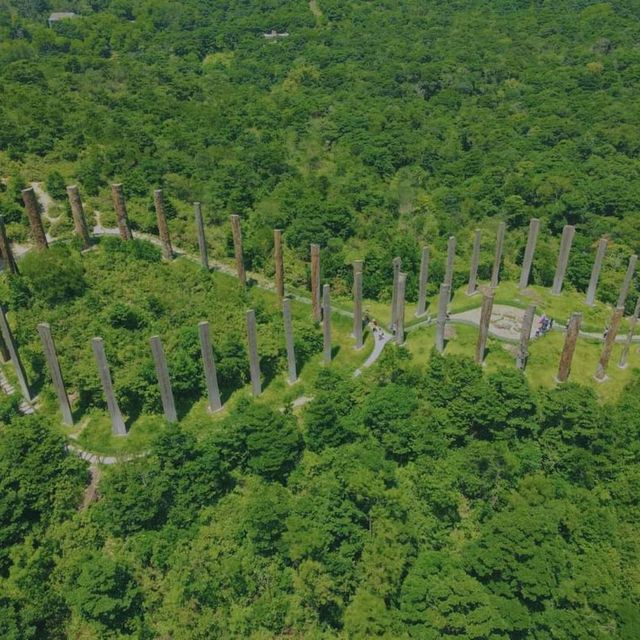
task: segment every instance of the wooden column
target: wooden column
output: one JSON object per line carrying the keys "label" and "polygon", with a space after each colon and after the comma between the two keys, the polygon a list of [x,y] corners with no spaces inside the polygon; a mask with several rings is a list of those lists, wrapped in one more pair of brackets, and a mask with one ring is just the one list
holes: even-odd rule
{"label": "wooden column", "polygon": [[198,330],[206,384],[208,397],[208,411],[214,413],[220,410],[222,406],[217,376],[217,371],[215,363],[210,335],[210,330],[209,323],[205,321],[201,321],[198,325]]}
{"label": "wooden column", "polygon": [[76,185],[69,185],[66,189],[73,219],[75,232],[81,241],[83,249],[89,249],[91,245],[90,236],[83,206],[78,189]]}
{"label": "wooden column", "polygon": [[156,335],[150,338],[150,342],[153,359],[165,418],[169,423],[175,423],[178,421],[169,373],[166,359],[160,337]]}
{"label": "wooden column", "polygon": [[618,366],[623,369],[626,368],[628,355],[633,339],[635,330],[640,314],[640,297],[637,301],[634,312],[629,322],[629,330],[623,347]]}
{"label": "wooden column", "polygon": [[454,266],[455,258],[456,240],[454,236],[450,236],[448,241],[447,250],[447,259],[444,283],[449,286],[449,295],[452,296],[453,290],[453,284]]}
{"label": "wooden column", "polygon": [[330,290],[330,285],[324,283],[322,291],[323,341],[323,360],[325,364],[329,364],[332,359],[331,328],[331,313]]}
{"label": "wooden column", "polygon": [[41,323],[36,326],[41,339],[45,357],[59,405],[62,416],[63,423],[69,426],[73,426],[73,418],[70,404],[66,390],[58,359],[54,341],[51,332],[49,323]]}
{"label": "wooden column", "polygon": [[523,260],[521,275],[519,285],[520,290],[524,289],[528,286],[529,282],[532,265],[539,232],[540,222],[538,218],[533,218],[530,220],[528,237]]}
{"label": "wooden column", "polygon": [[575,232],[575,227],[570,225],[565,225],[561,240],[561,244],[558,256],[557,265],[551,292],[555,295],[559,295],[561,292],[568,262],[571,248]]}
{"label": "wooden column", "polygon": [[521,370],[525,370],[529,354],[528,347],[530,340],[532,328],[535,316],[536,305],[530,305],[525,312],[523,318],[521,327],[520,338],[516,360],[516,367]]}
{"label": "wooden column", "polygon": [[37,248],[42,249],[48,248],[48,244],[40,213],[36,196],[33,188],[30,187],[22,190],[22,196],[30,226],[34,242]]}
{"label": "wooden column", "polygon": [[421,260],[419,281],[418,302],[416,313],[416,316],[421,316],[425,314],[426,310],[426,291],[428,283],[430,250],[428,246],[423,246],[421,254]]}
{"label": "wooden column", "polygon": [[591,306],[594,304],[598,283],[603,261],[606,251],[608,243],[607,238],[601,238],[598,243],[595,260],[592,269],[590,280],[586,297],[586,301],[587,305]]}
{"label": "wooden column", "polygon": [[154,203],[160,240],[162,245],[162,252],[165,260],[171,260],[173,257],[173,253],[167,221],[163,192],[160,188],[154,191]]}
{"label": "wooden column", "polygon": [[6,313],[6,309],[4,305],[0,305],[0,330],[16,375],[21,391],[23,397],[27,402],[31,402],[32,397],[27,378],[19,353],[18,347],[10,327]]}
{"label": "wooden column", "polygon": [[613,312],[599,361],[597,367],[595,377],[598,381],[604,381],[606,378],[606,373],[611,355],[620,327],[624,314],[624,307],[617,307]]}
{"label": "wooden column", "polygon": [[240,224],[240,216],[236,214],[230,215],[230,218],[234,247],[237,275],[242,286],[246,287],[246,276],[244,264],[241,227]]}
{"label": "wooden column", "polygon": [[630,256],[627,271],[619,293],[618,301],[616,307],[624,307],[637,265],[638,256],[634,254],[635,255]]}
{"label": "wooden column", "polygon": [[112,434],[116,436],[127,436],[126,427],[117,402],[114,391],[110,372],[106,358],[103,339],[100,337],[94,337],[92,341],[92,346],[96,362],[112,425]]}
{"label": "wooden column", "polygon": [[450,286],[444,283],[440,285],[440,289],[438,305],[438,311],[436,323],[436,343],[435,341],[436,350],[441,353],[444,349],[445,335],[445,330],[447,319],[447,309],[451,293],[450,292]]}
{"label": "wooden column", "polygon": [[252,392],[255,398],[260,396],[262,391],[260,365],[257,342],[257,331],[255,314],[255,310],[248,310],[246,314],[247,334],[249,355],[250,373]]}
{"label": "wooden column", "polygon": [[275,272],[275,286],[277,295],[281,304],[283,300],[285,292],[284,285],[284,265],[283,258],[282,235],[282,229],[274,229],[274,250]]}
{"label": "wooden column", "polygon": [[283,301],[283,318],[285,338],[285,343],[287,356],[288,374],[288,378],[289,384],[294,384],[297,380],[297,369],[295,355],[294,341],[292,321],[291,300],[292,299],[286,298]]}
{"label": "wooden column", "polygon": [[485,356],[487,339],[488,337],[494,299],[494,290],[492,289],[483,295],[483,301],[481,311],[479,327],[479,333],[476,347],[475,360],[477,364],[483,364]]}
{"label": "wooden column", "polygon": [[111,184],[112,198],[116,215],[120,238],[126,241],[131,240],[133,236],[129,226],[125,199],[123,190],[123,186],[121,183]]}
{"label": "wooden column", "polygon": [[504,222],[500,222],[497,233],[495,253],[490,285],[493,290],[498,286],[499,280],[499,274],[502,260],[504,245],[504,241],[506,226]]}
{"label": "wooden column", "polygon": [[194,202],[194,213],[198,243],[201,265],[207,271],[209,271],[209,266],[207,248],[204,225],[200,202]]}
{"label": "wooden column", "polygon": [[396,321],[395,340],[397,345],[401,345],[404,344],[405,336],[404,326],[405,316],[405,295],[407,274],[401,272],[398,276],[398,282],[396,308]]}
{"label": "wooden column", "polygon": [[472,252],[467,295],[474,295],[477,291],[477,273],[479,262],[481,243],[481,230],[476,228],[475,232]]}
{"label": "wooden column", "polygon": [[393,273],[391,307],[391,313],[390,326],[393,330],[397,322],[397,298],[398,280],[401,267],[401,257],[395,257],[392,262],[392,269]]}
{"label": "wooden column", "polygon": [[7,235],[3,217],[0,215],[0,252],[4,263],[4,267],[7,272],[13,274],[17,274],[19,273],[17,265],[10,242]]}
{"label": "wooden column", "polygon": [[311,244],[310,248],[311,264],[311,289],[312,309],[313,319],[317,322],[321,322],[321,303],[320,280],[320,248],[318,244]]}
{"label": "wooden column", "polygon": [[363,345],[363,324],[362,301],[363,269],[363,264],[362,260],[355,260],[353,263],[353,288],[354,310],[354,316],[353,333],[355,340],[355,348],[360,349]]}
{"label": "wooden column", "polygon": [[576,344],[579,334],[582,317],[582,313],[573,313],[566,328],[564,344],[560,360],[558,373],[556,377],[556,382],[563,383],[568,379],[570,373],[572,361],[575,350]]}

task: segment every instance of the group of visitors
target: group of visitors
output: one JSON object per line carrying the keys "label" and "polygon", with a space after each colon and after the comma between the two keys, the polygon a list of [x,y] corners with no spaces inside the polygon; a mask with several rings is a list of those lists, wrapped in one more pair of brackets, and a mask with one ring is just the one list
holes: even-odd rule
{"label": "group of visitors", "polygon": [[540,319],[538,323],[537,329],[535,335],[536,338],[540,337],[544,335],[553,328],[553,324],[554,322],[552,318],[550,318],[544,314]]}

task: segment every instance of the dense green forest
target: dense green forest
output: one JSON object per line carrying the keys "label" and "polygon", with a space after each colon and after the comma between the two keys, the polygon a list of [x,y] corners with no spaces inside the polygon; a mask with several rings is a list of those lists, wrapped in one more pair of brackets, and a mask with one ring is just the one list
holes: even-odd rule
{"label": "dense green forest", "polygon": [[[156,233],[152,190],[163,187],[173,244],[196,253],[192,201],[201,201],[211,256],[223,262],[233,255],[227,215],[242,214],[247,267],[271,278],[273,227],[284,230],[287,289],[307,288],[309,243],[321,244],[323,280],[331,283],[337,310],[351,289],[351,259],[365,262],[364,294],[371,306],[389,299],[392,257],[402,256],[410,300],[416,296],[420,246],[432,247],[430,297],[442,281],[447,236],[458,236],[455,285],[466,282],[473,229],[483,228],[480,278],[490,275],[495,230],[501,220],[508,226],[502,277],[507,288],[518,274],[530,218],[543,223],[532,275],[534,293],[553,280],[559,233],[567,222],[578,227],[565,284],[571,304],[587,286],[597,238],[611,239],[597,297],[615,303],[629,254],[640,252],[640,7],[636,0],[495,0],[490,3],[423,0],[0,0],[0,211],[15,248],[30,242],[20,190],[37,180],[52,199],[43,221],[57,244],[19,259],[20,275],[0,277],[0,301],[6,306],[39,407],[35,415],[21,416],[18,396],[0,394],[0,638],[10,640],[357,638],[495,640],[638,640],[640,633],[640,371],[615,372],[628,386],[611,397],[572,382],[556,386],[541,352],[555,348],[554,335],[534,346],[529,371],[515,371],[512,354],[494,347],[485,369],[451,348],[438,355],[428,328],[403,348],[389,344],[374,366],[353,377],[372,344],[355,354],[347,316],[332,317],[336,357],[330,366],[320,366],[321,333],[301,301],[294,306],[295,348],[303,379],[287,386],[281,316],[272,293],[253,285],[243,291],[234,278],[182,258],[166,263],[152,243],[102,238],[83,255],[73,234],[64,185],[78,183],[91,224],[115,226],[109,184],[123,181],[133,229]],[[117,444],[137,457],[115,464],[89,465],[68,449],[69,442],[103,454],[115,446],[89,341],[103,336],[118,400],[131,432]],[[35,326],[44,320],[51,324],[77,421],[73,429],[62,427]],[[209,320],[225,409],[213,417],[206,412],[196,324]],[[181,421],[168,425],[162,413],[148,337],[162,335]],[[265,393],[249,398],[244,310],[255,308]],[[600,351],[594,344],[579,347],[576,368]],[[51,11],[74,11],[77,17],[47,24]],[[636,276],[627,304],[632,308],[640,290]],[[602,304],[592,312],[598,323],[610,313]]]}

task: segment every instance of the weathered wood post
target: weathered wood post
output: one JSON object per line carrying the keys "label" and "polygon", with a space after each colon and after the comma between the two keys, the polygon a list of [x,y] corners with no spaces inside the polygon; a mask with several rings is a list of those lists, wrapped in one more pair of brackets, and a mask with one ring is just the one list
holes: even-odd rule
{"label": "weathered wood post", "polygon": [[629,257],[628,268],[619,293],[619,296],[616,307],[624,307],[625,305],[629,290],[635,273],[638,258],[635,254]]}
{"label": "weathered wood post", "polygon": [[84,250],[89,249],[91,245],[90,237],[84,210],[82,203],[77,185],[71,185],[66,187],[67,194],[74,224],[74,229],[76,234],[80,239]]}
{"label": "weathered wood post", "polygon": [[17,274],[19,273],[17,265],[10,242],[7,235],[4,220],[2,216],[0,216],[0,253],[3,260],[6,271],[12,274]]}
{"label": "weathered wood post", "polygon": [[237,275],[243,288],[246,286],[246,274],[244,264],[242,239],[242,235],[240,221],[240,216],[236,214],[231,214],[230,219],[231,223],[235,257]]}
{"label": "weathered wood post", "polygon": [[197,236],[201,266],[207,271],[209,271],[209,267],[207,247],[204,225],[200,202],[194,202],[194,213]]}
{"label": "weathered wood post", "polygon": [[36,196],[33,188],[31,187],[22,190],[22,196],[34,241],[37,248],[42,249],[48,248],[48,244],[42,221]]}
{"label": "weathered wood post", "polygon": [[564,344],[560,360],[558,372],[556,379],[557,382],[562,383],[568,379],[570,373],[572,361],[575,350],[576,344],[579,334],[582,317],[582,313],[574,313],[572,315],[566,328]]}
{"label": "weathered wood post", "polygon": [[421,260],[419,281],[418,302],[415,316],[420,316],[424,315],[426,311],[426,291],[428,283],[429,269],[429,263],[430,251],[428,246],[423,246],[421,254]]}
{"label": "weathered wood post", "polygon": [[472,252],[467,295],[470,296],[474,295],[477,291],[477,274],[479,262],[481,243],[481,232],[480,228],[475,230]]}
{"label": "weathered wood post", "polygon": [[453,285],[454,265],[455,259],[456,239],[454,236],[450,236],[448,240],[447,251],[447,259],[444,283],[449,286],[449,295],[452,296],[453,292]]}
{"label": "weathered wood post", "polygon": [[519,344],[516,359],[516,367],[521,370],[525,370],[529,354],[528,348],[537,305],[530,305],[526,310],[523,316],[521,328]]}
{"label": "weathered wood post", "polygon": [[10,361],[10,353],[6,343],[3,336],[2,331],[0,331],[0,357],[3,363]]}
{"label": "weathered wood post", "polygon": [[627,361],[628,355],[633,339],[635,330],[640,314],[640,298],[638,298],[634,312],[629,322],[629,330],[623,347],[618,366],[623,369],[627,367]]}
{"label": "weathered wood post", "polygon": [[116,183],[111,185],[112,197],[120,238],[125,241],[130,240],[133,238],[129,225],[126,205],[122,183]]}
{"label": "weathered wood post", "polygon": [[603,347],[596,371],[595,378],[602,383],[606,378],[606,373],[608,365],[624,314],[624,307],[617,307],[613,312],[608,330],[606,334]]}
{"label": "weathered wood post", "polygon": [[505,222],[500,222],[497,233],[495,253],[490,284],[491,288],[494,289],[498,286],[499,280],[499,274],[502,262],[506,226]]}
{"label": "weathered wood post", "polygon": [[363,319],[362,306],[363,284],[363,260],[355,260],[353,263],[353,288],[354,310],[354,316],[353,333],[355,340],[355,348],[360,349],[363,345]]}
{"label": "weathered wood post", "polygon": [[291,299],[286,297],[283,301],[283,317],[288,369],[288,378],[289,384],[294,384],[297,380],[297,370],[295,354],[292,320]]}
{"label": "weathered wood post", "polygon": [[127,436],[126,427],[117,402],[114,391],[110,371],[108,365],[104,348],[104,343],[102,337],[94,337],[92,341],[92,346],[108,410],[111,419],[112,429],[112,434],[116,436]]}
{"label": "weathered wood post", "polygon": [[401,257],[395,257],[392,262],[393,279],[392,284],[391,313],[390,327],[393,329],[397,322],[397,317],[398,281],[401,268]]}
{"label": "weathered wood post", "polygon": [[150,338],[151,349],[163,408],[163,412],[166,420],[172,424],[178,421],[169,373],[165,355],[160,337],[156,335]]}
{"label": "weathered wood post", "polygon": [[400,346],[404,344],[405,338],[405,332],[404,328],[405,320],[405,295],[407,274],[401,272],[398,276],[398,285],[396,306],[397,308],[396,322],[395,337],[396,344]]}
{"label": "weathered wood post", "polygon": [[249,355],[250,373],[252,392],[254,397],[260,396],[262,391],[260,365],[257,342],[257,332],[255,312],[253,309],[246,311],[247,334]]}
{"label": "weathered wood post", "polygon": [[493,289],[491,289],[485,293],[484,292],[479,325],[479,333],[476,347],[475,360],[477,364],[483,364],[485,358],[487,338],[488,338],[491,317],[495,294]]}
{"label": "weathered wood post", "polygon": [[450,286],[443,283],[440,287],[436,325],[436,336],[435,345],[438,352],[442,353],[444,349],[445,335],[445,330],[447,319],[447,309],[450,297]]}
{"label": "weathered wood post", "polygon": [[61,371],[53,337],[48,323],[39,323],[37,328],[42,344],[45,357],[59,405],[62,416],[63,423],[69,426],[73,426],[73,418],[70,404],[63,377]]}
{"label": "weathered wood post", "polygon": [[320,279],[320,248],[318,244],[310,244],[311,270],[311,288],[312,312],[314,321],[319,322],[321,319],[321,302]]}
{"label": "weathered wood post", "polygon": [[209,323],[205,321],[198,322],[198,331],[207,391],[208,397],[208,411],[214,413],[220,410],[222,406],[217,376],[217,371],[215,363],[210,335],[210,330]]}
{"label": "weathered wood post", "polygon": [[31,402],[32,397],[27,378],[19,353],[18,347],[10,327],[6,313],[6,309],[4,305],[0,305],[0,328],[4,342],[8,350],[10,359],[13,365],[14,369],[21,391],[23,397],[27,402]]}
{"label": "weathered wood post", "polygon": [[282,229],[274,229],[274,250],[275,272],[275,286],[278,299],[282,304],[285,295],[284,280],[284,265],[283,258],[282,235]]}
{"label": "weathered wood post", "polygon": [[165,260],[171,260],[174,254],[173,253],[167,221],[163,192],[160,188],[159,189],[154,190],[154,203],[156,214],[157,223],[162,249],[163,256]]}
{"label": "weathered wood post", "polygon": [[330,284],[324,284],[322,290],[322,305],[323,327],[323,358],[324,364],[329,364],[332,359],[331,328],[331,312],[330,289]]}
{"label": "weathered wood post", "polygon": [[570,252],[575,232],[575,227],[571,225],[564,225],[560,248],[558,256],[557,265],[552,288],[551,293],[558,296],[561,292],[568,262]]}
{"label": "weathered wood post", "polygon": [[597,248],[596,255],[593,266],[586,296],[586,301],[587,305],[592,306],[594,303],[601,270],[604,257],[607,249],[608,241],[606,238],[601,238],[598,243]]}
{"label": "weathered wood post", "polygon": [[523,259],[522,269],[519,284],[519,289],[521,290],[526,288],[529,284],[530,274],[532,266],[539,232],[540,222],[538,218],[532,218],[530,221],[527,242]]}

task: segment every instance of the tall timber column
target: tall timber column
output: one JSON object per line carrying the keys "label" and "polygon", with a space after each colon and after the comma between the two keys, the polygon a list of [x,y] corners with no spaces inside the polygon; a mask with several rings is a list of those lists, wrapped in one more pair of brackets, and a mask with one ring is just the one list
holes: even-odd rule
{"label": "tall timber column", "polygon": [[210,330],[209,323],[205,321],[201,321],[198,325],[198,331],[208,397],[208,411],[214,413],[220,410],[222,406],[217,376],[217,371],[215,363],[210,335]]}
{"label": "tall timber column", "polygon": [[628,267],[619,295],[616,307],[624,307],[625,305],[629,290],[635,273],[638,257],[638,256],[634,254],[629,259]]}
{"label": "tall timber column", "polygon": [[107,404],[108,411],[111,419],[112,429],[112,434],[118,436],[127,436],[126,427],[116,400],[110,372],[106,358],[103,339],[100,337],[94,337],[92,341],[92,346],[103,390]]}
{"label": "tall timber column", "polygon": [[398,285],[396,307],[396,319],[395,340],[397,345],[404,345],[405,333],[404,327],[405,323],[405,295],[407,274],[401,272],[398,276]]}
{"label": "tall timber column", "polygon": [[323,360],[325,364],[329,364],[332,359],[331,328],[331,313],[330,290],[330,284],[324,284],[322,290],[322,305],[323,327]]}
{"label": "tall timber column", "polygon": [[17,274],[19,273],[17,265],[10,242],[7,235],[3,217],[0,215],[0,253],[4,262],[4,267],[6,271],[12,274]]}
{"label": "tall timber column", "polygon": [[520,290],[525,289],[528,285],[539,232],[540,222],[538,218],[533,218],[530,220],[528,237],[523,260],[521,275],[519,285]]}
{"label": "tall timber column", "polygon": [[587,305],[592,306],[594,303],[601,270],[604,257],[607,249],[608,241],[606,238],[601,238],[598,243],[596,254],[587,291],[586,300]]}
{"label": "tall timber column", "polygon": [[363,264],[362,260],[355,260],[353,263],[353,288],[354,310],[354,316],[353,333],[355,340],[355,349],[361,349],[363,345],[363,317],[362,313],[363,277]]}
{"label": "tall timber column", "polygon": [[499,274],[502,261],[506,226],[504,222],[500,222],[497,233],[496,242],[496,246],[490,286],[493,290],[498,286],[499,280]]}
{"label": "tall timber column", "polygon": [[285,291],[284,288],[284,265],[283,258],[282,235],[282,229],[274,229],[274,250],[275,272],[275,286],[277,295],[280,302],[283,300]]}
{"label": "tall timber column", "polygon": [[552,288],[551,293],[558,296],[561,292],[565,275],[572,243],[575,233],[575,227],[571,225],[565,225],[561,240],[561,244],[558,256],[557,265]]}
{"label": "tall timber column", "polygon": [[626,368],[628,355],[633,339],[636,326],[640,313],[640,297],[637,301],[634,312],[629,322],[629,330],[623,347],[618,366],[623,369]]}
{"label": "tall timber column", "polygon": [[310,244],[311,268],[311,289],[312,309],[313,319],[317,322],[321,321],[321,302],[320,279],[320,248],[318,244]]}
{"label": "tall timber column", "polygon": [[154,203],[160,240],[161,240],[163,256],[165,260],[171,260],[173,257],[173,253],[167,221],[166,214],[163,192],[160,188],[159,189],[154,190]]}
{"label": "tall timber column", "polygon": [[557,382],[562,383],[568,379],[570,373],[572,361],[575,350],[576,344],[579,334],[582,317],[582,313],[577,313],[573,312],[571,316],[565,334],[565,339],[559,365],[558,373],[556,377]]}
{"label": "tall timber column", "polygon": [[468,296],[474,295],[477,291],[477,274],[479,261],[481,242],[481,230],[476,228],[475,232],[471,260],[469,279],[467,291]]}
{"label": "tall timber column", "polygon": [[230,215],[230,218],[234,247],[237,275],[242,286],[246,287],[246,274],[244,264],[242,239],[242,235],[240,221],[240,216],[236,214]]}
{"label": "tall timber column", "polygon": [[23,397],[27,402],[31,402],[32,397],[27,378],[19,353],[18,347],[10,327],[6,313],[6,308],[0,304],[0,328],[4,342],[8,351],[21,391]]}
{"label": "tall timber column", "polygon": [[42,249],[48,248],[48,244],[43,226],[35,193],[33,188],[30,187],[22,190],[22,196],[32,233],[33,239],[37,248]]}
{"label": "tall timber column", "polygon": [[443,352],[444,348],[445,330],[447,318],[447,309],[450,297],[450,286],[443,283],[440,287],[436,325],[436,350],[441,353]]}
{"label": "tall timber column", "polygon": [[258,397],[262,391],[260,365],[257,342],[257,333],[255,311],[252,309],[246,312],[246,319],[249,357],[251,386],[254,397]]}
{"label": "tall timber column", "polygon": [[173,423],[178,421],[169,373],[165,355],[160,337],[156,335],[150,338],[151,349],[155,367],[164,415],[168,422]]}
{"label": "tall timber column", "polygon": [[294,340],[292,322],[291,299],[285,298],[283,301],[283,317],[288,370],[288,378],[289,384],[294,384],[297,380],[297,369],[295,355]]}
{"label": "tall timber column", "polygon": [[194,202],[194,213],[197,236],[201,265],[204,270],[209,271],[209,265],[207,247],[204,225],[200,202]]}
{"label": "tall timber column", "polygon": [[475,360],[477,364],[483,364],[485,356],[487,341],[495,294],[493,289],[491,289],[483,295],[479,327],[479,333],[476,348]]}
{"label": "tall timber column", "polygon": [[83,249],[89,249],[91,245],[89,232],[82,202],[76,185],[71,185],[66,187],[67,194],[73,218],[75,232],[81,241]]}
{"label": "tall timber column", "polygon": [[520,337],[516,359],[516,367],[521,370],[525,370],[529,354],[528,348],[535,315],[536,307],[535,305],[530,305],[524,313],[521,328]]}
{"label": "tall timber column", "polygon": [[597,367],[595,377],[599,381],[603,382],[606,378],[606,372],[608,365],[624,314],[624,307],[617,307],[613,312],[610,323],[605,339],[604,344]]}
{"label": "tall timber column", "polygon": [[41,339],[44,354],[58,401],[62,416],[63,423],[69,426],[73,426],[73,420],[71,408],[61,371],[53,338],[51,332],[49,323],[41,323],[36,326]]}
{"label": "tall timber column", "polygon": [[447,250],[447,258],[445,275],[443,283],[449,286],[449,295],[451,296],[453,292],[453,281],[454,267],[456,244],[456,240],[454,236],[450,236],[448,241]]}
{"label": "tall timber column", "polygon": [[419,280],[418,303],[416,312],[416,316],[421,316],[425,314],[426,310],[426,291],[428,282],[429,270],[429,259],[430,255],[428,246],[423,246],[421,254],[421,260]]}
{"label": "tall timber column", "polygon": [[391,328],[395,327],[397,320],[398,281],[401,268],[401,257],[395,257],[392,262],[393,278],[392,287],[391,310],[391,317],[390,324]]}
{"label": "tall timber column", "polygon": [[132,233],[129,226],[126,205],[122,183],[111,184],[112,197],[114,208],[116,215],[120,238],[125,241],[133,238]]}

